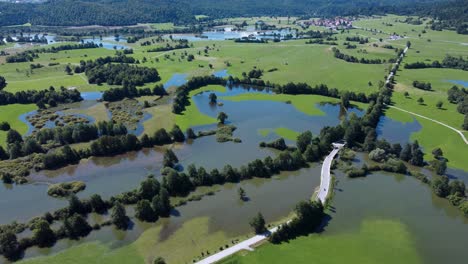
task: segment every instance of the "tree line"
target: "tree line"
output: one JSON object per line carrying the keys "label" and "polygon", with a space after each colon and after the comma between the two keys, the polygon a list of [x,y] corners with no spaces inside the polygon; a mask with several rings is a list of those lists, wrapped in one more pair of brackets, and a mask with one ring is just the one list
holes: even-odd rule
{"label": "tree line", "polygon": [[126,82],[135,85],[140,86],[150,82],[156,82],[160,80],[159,72],[154,68],[127,65],[129,64],[137,62],[133,57],[128,57],[122,54],[119,55],[114,57],[108,56],[104,58],[99,58],[94,61],[80,61],[80,65],[75,68],[74,72],[79,73],[84,72],[88,78],[88,82],[92,84],[101,84],[105,82],[110,85],[121,85]]}
{"label": "tree line", "polygon": [[167,42],[166,46],[155,47],[147,50],[147,52],[157,52],[168,51],[173,50],[190,48],[190,46],[186,40],[185,41],[181,40],[181,41],[173,46],[168,43]]}
{"label": "tree line", "polygon": [[[341,52],[338,48],[334,47],[333,46],[332,50],[334,53],[334,57],[345,61],[348,62],[352,63],[371,64],[382,64],[387,62],[386,60],[376,59],[372,59],[360,58],[360,59],[354,56],[345,54]],[[390,63],[393,61],[389,60]]]}
{"label": "tree line", "polygon": [[39,91],[35,90],[19,91],[15,93],[8,92],[1,89],[2,88],[0,85],[0,105],[17,104],[29,104],[48,103],[52,101],[56,103],[67,103],[78,102],[83,100],[78,90],[68,90],[62,86],[58,91],[52,86],[48,89]]}
{"label": "tree line", "polygon": [[434,62],[428,63],[422,62],[406,63],[404,67],[406,69],[413,69],[434,68],[443,68],[460,69],[466,71],[468,71],[468,60],[466,60],[460,56],[461,57],[450,56],[452,55],[446,55],[441,64],[438,60],[432,61]]}

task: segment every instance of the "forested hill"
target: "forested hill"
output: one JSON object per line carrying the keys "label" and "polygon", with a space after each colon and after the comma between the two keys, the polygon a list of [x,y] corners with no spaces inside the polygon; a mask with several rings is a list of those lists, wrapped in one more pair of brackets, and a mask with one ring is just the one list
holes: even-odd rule
{"label": "forested hill", "polygon": [[161,22],[189,23],[195,20],[195,15],[203,14],[214,18],[269,15],[273,16],[296,15],[334,16],[339,15],[363,15],[389,13],[410,14],[437,14],[442,4],[444,9],[444,14],[457,14],[457,19],[466,21],[466,11],[468,4],[468,0],[457,0],[453,4],[444,4],[453,0],[330,0],[197,0],[51,0],[40,4],[25,3],[21,4],[0,2],[0,26],[30,23],[34,25],[64,26],[97,25],[130,25],[138,23]]}

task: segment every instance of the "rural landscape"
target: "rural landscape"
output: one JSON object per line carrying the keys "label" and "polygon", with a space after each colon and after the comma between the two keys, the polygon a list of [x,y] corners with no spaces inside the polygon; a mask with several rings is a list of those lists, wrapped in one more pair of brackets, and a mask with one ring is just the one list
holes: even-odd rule
{"label": "rural landscape", "polygon": [[184,0],[74,0],[0,0],[0,263],[155,263],[239,264],[244,263],[466,263],[468,253],[468,0],[365,1],[303,0],[188,1]]}

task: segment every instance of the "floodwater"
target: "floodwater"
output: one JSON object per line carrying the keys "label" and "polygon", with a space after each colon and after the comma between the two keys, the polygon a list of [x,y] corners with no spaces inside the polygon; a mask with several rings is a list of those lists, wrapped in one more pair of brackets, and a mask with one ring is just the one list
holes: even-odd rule
{"label": "floodwater", "polygon": [[[426,263],[442,263],[448,259],[461,262],[467,259],[468,221],[459,211],[445,200],[434,196],[430,188],[412,177],[385,173],[375,173],[363,179],[349,179],[337,170],[338,184],[333,202],[334,211],[323,235],[357,230],[363,220],[376,218],[397,220],[405,223],[416,242],[416,247]],[[132,229],[126,232],[117,231],[112,227],[106,227],[79,241],[61,240],[51,249],[31,248],[26,253],[26,257],[51,254],[86,241],[110,242],[112,247],[118,247],[133,242],[146,229],[159,225],[163,227],[159,238],[163,241],[168,238],[186,222],[196,217],[210,217],[210,232],[223,231],[233,237],[241,235],[250,231],[247,221],[239,221],[239,216],[248,219],[261,210],[267,221],[277,221],[288,215],[299,200],[309,199],[320,180],[320,164],[314,164],[310,167],[296,172],[284,173],[271,179],[254,179],[237,184],[228,184],[221,186],[214,196],[206,196],[200,201],[190,202],[184,206],[176,208],[172,217],[160,220],[154,224],[135,222]],[[337,125],[344,116],[338,105],[328,104],[310,105],[324,111],[324,116],[310,116],[296,110],[293,105],[282,102],[262,101],[247,101],[235,102],[221,99],[222,96],[230,96],[248,92],[271,93],[268,89],[258,90],[253,87],[227,87],[227,92],[215,92],[223,106],[209,105],[209,91],[193,96],[193,102],[203,114],[215,117],[220,110],[229,114],[228,122],[238,127],[233,136],[241,139],[242,143],[217,143],[215,137],[203,137],[189,143],[175,145],[174,149],[183,168],[192,163],[207,169],[220,168],[227,164],[238,167],[258,158],[275,155],[275,150],[258,148],[259,142],[272,140],[278,137],[273,134],[263,137],[257,130],[284,127],[300,132],[310,130],[317,135],[322,127]],[[47,197],[47,183],[80,180],[86,182],[87,188],[77,195],[82,198],[98,193],[105,198],[136,188],[148,174],[154,174],[159,180],[164,148],[153,148],[111,157],[97,157],[54,171],[33,172],[30,178],[34,183],[20,186],[0,185],[0,211],[0,223],[8,223],[14,220],[25,221],[35,216],[66,206],[67,200]],[[379,128],[379,136],[398,142],[408,140],[410,134],[419,127],[414,122],[406,129],[398,128],[398,124],[389,119],[382,119]],[[448,169],[448,175],[465,181],[468,177],[466,172]],[[239,185],[246,190],[249,202],[238,201],[237,189]],[[109,217],[90,215],[90,223],[99,222]],[[194,127],[195,131],[214,129],[216,125]],[[349,109],[361,117],[363,110]],[[392,137],[393,133],[403,133],[402,137]],[[362,164],[364,158],[358,157],[355,162]]]}
{"label": "floodwater", "polygon": [[262,39],[267,39],[271,40],[276,38],[285,39],[287,35],[292,35],[293,39],[297,37],[297,30],[284,28],[286,29],[263,31],[256,31],[253,27],[245,31],[235,31],[230,28],[225,28],[224,31],[204,31],[201,35],[189,34],[175,34],[171,35],[173,39],[186,39],[189,41],[199,41],[210,40],[219,41],[235,39],[241,38]]}
{"label": "floodwater", "polygon": [[386,116],[381,116],[377,128],[377,134],[379,138],[383,138],[392,143],[396,143],[405,144],[409,141],[411,134],[419,131],[422,127],[418,121],[414,117],[412,122],[403,123],[392,119]]}
{"label": "floodwater", "polygon": [[[200,201],[190,202],[186,205],[178,207],[172,212],[172,217],[165,219],[160,219],[156,224],[143,223],[135,220],[133,228],[126,232],[118,231],[111,227],[105,227],[98,231],[93,232],[87,237],[80,241],[60,240],[53,248],[47,249],[32,248],[26,252],[25,257],[55,253],[68,247],[86,242],[95,241],[111,244],[112,249],[133,242],[143,232],[150,227],[163,226],[159,238],[162,243],[181,227],[186,222],[199,217],[209,217],[209,233],[222,231],[233,237],[242,235],[251,231],[248,220],[260,211],[268,222],[278,221],[287,216],[298,201],[309,199],[320,180],[320,165],[316,164],[311,167],[295,172],[284,173],[269,179],[253,179],[237,184],[227,184],[217,187],[219,189],[214,196],[206,196]],[[245,202],[239,201],[237,190],[240,186],[245,190],[249,200]],[[202,243],[202,238],[192,237],[195,243]],[[96,217],[91,215],[90,222],[95,221]],[[239,216],[244,216],[245,221],[239,221]],[[295,190],[285,195],[286,190]],[[127,211],[130,215],[133,210],[129,209]],[[110,216],[101,216],[104,220]]]}
{"label": "floodwater", "polygon": [[362,221],[367,220],[379,219],[399,221],[405,225],[414,240],[416,249],[422,259],[422,263],[464,263],[468,257],[467,247],[468,243],[468,218],[464,217],[458,209],[453,206],[446,200],[435,196],[429,186],[410,176],[398,175],[380,172],[374,173],[364,178],[352,179],[347,177],[342,173],[336,172],[338,181],[333,202],[334,212],[330,212],[331,218],[322,235],[333,234],[341,234],[359,230]]}

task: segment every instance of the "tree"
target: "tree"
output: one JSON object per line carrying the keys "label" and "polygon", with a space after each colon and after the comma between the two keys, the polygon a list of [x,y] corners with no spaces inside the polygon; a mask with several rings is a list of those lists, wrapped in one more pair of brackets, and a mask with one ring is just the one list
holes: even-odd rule
{"label": "tree", "polygon": [[306,151],[307,146],[311,143],[312,139],[312,134],[310,131],[306,131],[298,136],[296,142],[296,144],[298,148],[302,153]]}
{"label": "tree", "polygon": [[217,102],[217,97],[215,93],[210,93],[209,97],[210,101],[210,104],[216,104]]}
{"label": "tree", "polygon": [[241,187],[240,188],[239,186],[238,193],[240,200],[245,201],[246,197],[246,193],[244,189]]}
{"label": "tree", "polygon": [[68,210],[70,215],[72,215],[76,213],[81,214],[85,213],[85,209],[83,204],[76,195],[72,195],[69,199],[69,203]]}
{"label": "tree", "polygon": [[0,76],[0,91],[4,89],[5,88],[7,84],[6,79],[2,76]]}
{"label": "tree", "polygon": [[74,239],[88,235],[89,233],[92,229],[84,217],[78,214],[73,214],[72,216],[64,220],[64,225],[63,227],[66,235],[70,238]]}
{"label": "tree", "polygon": [[5,121],[4,121],[0,123],[0,130],[5,131],[7,131],[11,129],[11,127],[9,123]]}
{"label": "tree", "polygon": [[125,208],[118,202],[117,201],[114,205],[113,210],[111,214],[112,223],[118,228],[116,229],[120,229],[124,230],[127,229],[129,224],[129,220],[130,220],[126,214]]}
{"label": "tree", "polygon": [[225,124],[225,120],[229,117],[228,116],[226,113],[222,112],[220,112],[217,117],[217,120],[218,118],[220,124]]}
{"label": "tree", "polygon": [[432,164],[435,172],[439,175],[444,175],[447,168],[446,160],[444,159],[437,160],[437,159],[433,161],[432,160]]}
{"label": "tree", "polygon": [[154,196],[158,194],[160,191],[160,185],[159,180],[155,179],[153,175],[149,175],[145,180],[140,183],[139,195],[143,198],[141,199],[152,200]]}
{"label": "tree", "polygon": [[4,230],[6,231],[0,233],[0,253],[4,255],[7,259],[12,260],[14,260],[18,258],[21,252],[21,248],[16,236],[11,230]]}
{"label": "tree", "polygon": [[462,124],[462,128],[465,130],[468,130],[468,112],[467,114],[465,114],[463,126]]}
{"label": "tree", "polygon": [[267,231],[266,227],[265,226],[265,221],[263,215],[259,212],[249,223],[252,228],[253,228],[255,233],[257,234],[261,234]]}
{"label": "tree", "polygon": [[421,96],[420,98],[418,98],[417,102],[422,105],[423,103],[424,105],[424,100]]}
{"label": "tree", "polygon": [[105,202],[104,202],[99,194],[93,194],[90,198],[90,204],[93,211],[97,213],[102,213],[106,211],[107,210],[107,206]]}
{"label": "tree", "polygon": [[436,107],[439,109],[441,109],[443,105],[443,102],[442,101],[438,101],[436,104]]}
{"label": "tree", "polygon": [[8,145],[9,144],[17,142],[23,142],[23,140],[21,134],[17,131],[13,129],[10,129],[7,133],[7,137],[6,141]]}
{"label": "tree", "polygon": [[156,257],[153,262],[153,264],[166,264],[165,260],[163,259],[165,258],[160,257]]}
{"label": "tree", "polygon": [[164,167],[168,167],[173,168],[175,164],[179,162],[179,161],[177,157],[174,152],[170,149],[166,149],[165,154],[164,152],[163,165]]}
{"label": "tree", "polygon": [[70,66],[71,65],[67,65],[65,69],[65,71],[67,74],[68,75],[72,75],[73,73],[73,71]]}
{"label": "tree", "polygon": [[0,160],[5,160],[9,158],[9,156],[5,150],[4,150],[2,146],[0,146]]}
{"label": "tree", "polygon": [[186,132],[187,136],[187,138],[191,139],[195,139],[196,137],[196,135],[192,128],[188,128]]}
{"label": "tree", "polygon": [[450,190],[448,183],[449,183],[449,180],[447,176],[435,176],[433,179],[431,184],[435,194],[438,196],[442,197],[446,197],[449,194]]}
{"label": "tree", "polygon": [[443,150],[442,152],[441,148],[434,148],[436,149],[432,150],[432,153],[435,158],[438,158],[443,156]]}
{"label": "tree", "polygon": [[48,247],[54,244],[56,240],[56,236],[55,234],[50,227],[49,223],[43,219],[40,219],[39,221],[34,224],[33,235],[32,239],[33,239],[36,244],[40,247]]}
{"label": "tree", "polygon": [[400,159],[404,161],[409,161],[411,158],[411,145],[407,143],[404,147],[400,154]]}
{"label": "tree", "polygon": [[154,197],[152,201],[152,206],[155,213],[155,215],[163,216],[164,217],[169,216],[171,208],[170,201],[169,193],[168,192],[165,188],[161,188],[159,194]]}
{"label": "tree", "polygon": [[384,161],[386,158],[386,154],[385,150],[378,148],[377,148],[373,150],[368,155],[370,159],[375,161],[380,162]]}
{"label": "tree", "polygon": [[175,141],[177,142],[181,142],[185,141],[185,136],[181,130],[179,126],[175,125],[174,125],[170,133]]}
{"label": "tree", "polygon": [[465,183],[462,181],[458,180],[454,180],[450,182],[449,185],[450,194],[458,194],[458,196],[465,197],[465,189],[466,191]]}
{"label": "tree", "polygon": [[155,221],[157,216],[154,211],[149,201],[145,199],[139,201],[138,202],[135,209],[135,215],[138,219],[142,221],[151,222]]}

